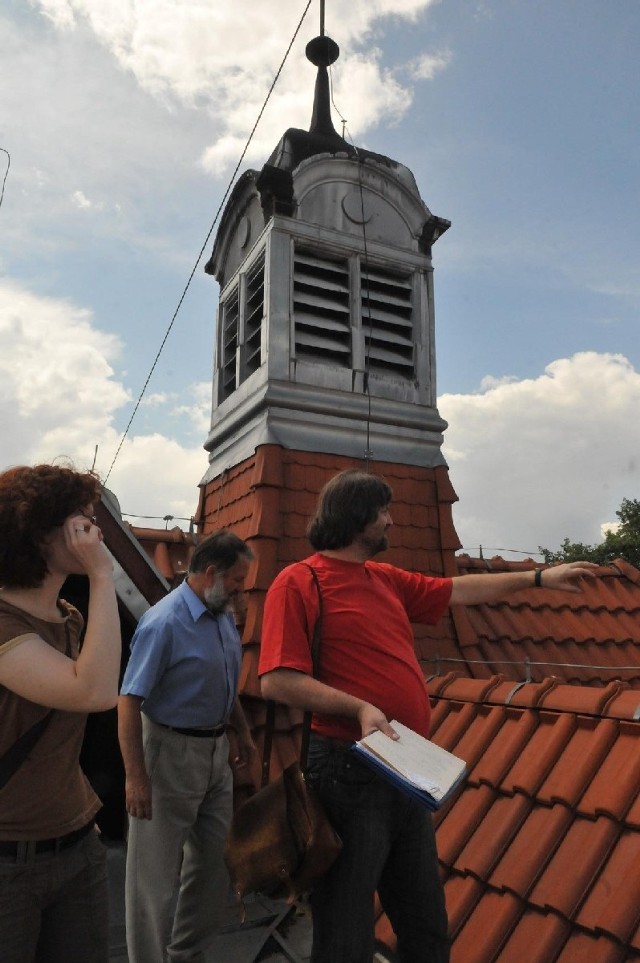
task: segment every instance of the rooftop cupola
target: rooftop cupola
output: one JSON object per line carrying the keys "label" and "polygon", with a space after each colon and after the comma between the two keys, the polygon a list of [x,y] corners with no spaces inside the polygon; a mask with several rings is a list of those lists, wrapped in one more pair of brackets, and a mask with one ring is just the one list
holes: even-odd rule
{"label": "rooftop cupola", "polygon": [[441,448],[444,423],[436,409],[432,244],[449,226],[449,222],[432,214],[423,202],[411,172],[397,160],[352,146],[336,132],[332,119],[329,71],[340,55],[337,44],[325,34],[322,19],[320,35],[309,42],[305,54],[317,70],[310,130],[288,128],[261,171],[247,170],[236,184],[225,209],[207,268],[220,284],[211,427],[205,446],[211,457],[205,483],[252,455],[260,444],[278,444],[288,448],[433,467],[443,463]]}

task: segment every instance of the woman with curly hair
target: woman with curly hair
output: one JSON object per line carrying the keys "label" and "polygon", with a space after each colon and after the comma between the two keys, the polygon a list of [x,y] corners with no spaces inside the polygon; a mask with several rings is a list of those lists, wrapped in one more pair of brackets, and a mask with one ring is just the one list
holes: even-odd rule
{"label": "woman with curly hair", "polygon": [[[101,804],[79,767],[79,758],[87,712],[106,710],[116,704],[121,644],[112,563],[92,514],[101,489],[95,476],[63,467],[43,465],[11,468],[0,475],[0,954],[4,963],[105,963],[108,959],[108,913],[105,851],[94,829],[94,817]],[[81,650],[78,642],[84,621],[78,611],[58,597],[66,578],[72,574],[85,574],[89,580],[89,606],[86,632]]]}

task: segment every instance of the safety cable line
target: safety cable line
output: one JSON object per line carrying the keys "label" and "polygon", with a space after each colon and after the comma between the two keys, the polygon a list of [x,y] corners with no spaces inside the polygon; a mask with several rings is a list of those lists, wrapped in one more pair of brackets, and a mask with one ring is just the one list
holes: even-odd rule
{"label": "safety cable line", "polygon": [[227,188],[216,213],[208,233],[202,245],[199,253],[162,341],[119,444],[103,484],[106,485],[129,431],[165,345],[208,243],[218,220],[219,216],[231,190],[237,173],[242,163],[277,82],[283,69],[290,52],[313,0],[308,0],[301,17],[276,73],[263,104],[238,161],[232,174]]}
{"label": "safety cable line", "polygon": [[608,665],[586,664],[567,662],[563,663],[525,659],[516,660],[496,659],[467,659],[451,657],[443,657],[436,655],[420,661],[438,663],[445,662],[449,663],[474,664],[486,666],[497,665],[523,666],[527,667],[536,666],[543,666],[561,668],[593,669],[606,670],[613,672],[624,671],[631,671],[640,672],[640,665],[634,665],[623,666],[617,665]]}

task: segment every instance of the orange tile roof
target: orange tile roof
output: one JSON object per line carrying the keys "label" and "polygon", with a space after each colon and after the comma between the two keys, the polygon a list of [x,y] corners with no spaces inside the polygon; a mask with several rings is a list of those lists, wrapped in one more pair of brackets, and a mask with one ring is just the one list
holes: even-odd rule
{"label": "orange tile roof", "polygon": [[196,544],[196,536],[185,532],[178,527],[164,530],[132,526],[128,523],[122,523],[136,537],[157,568],[173,588],[182,581],[186,574],[191,556]]}
{"label": "orange tile roof", "polygon": [[[468,671],[475,676],[485,676],[497,672],[516,681],[528,677],[536,681],[551,676],[576,684],[605,685],[609,680],[621,679],[636,687],[640,687],[640,572],[624,560],[619,560],[597,570],[597,578],[584,581],[582,595],[574,595],[540,591],[514,594],[502,601],[467,607],[452,607],[453,620],[462,656],[470,661]],[[459,574],[472,574],[481,572],[529,570],[538,567],[531,559],[521,562],[510,562],[498,557],[489,560],[475,559],[462,555],[456,558]],[[451,663],[448,667],[462,669]]]}
{"label": "orange tile roof", "polygon": [[611,686],[604,706],[602,689],[582,688],[582,706],[576,708],[573,686],[559,685],[545,689],[531,684],[533,699],[524,694],[522,708],[506,702],[503,680],[470,680],[450,675],[429,684],[434,704],[434,740],[469,761],[469,778],[457,798],[436,816],[438,849],[444,876],[453,942],[452,963],[523,963],[640,959],[640,824],[640,721],[634,718],[640,705],[640,692],[623,706],[615,700],[620,688]]}

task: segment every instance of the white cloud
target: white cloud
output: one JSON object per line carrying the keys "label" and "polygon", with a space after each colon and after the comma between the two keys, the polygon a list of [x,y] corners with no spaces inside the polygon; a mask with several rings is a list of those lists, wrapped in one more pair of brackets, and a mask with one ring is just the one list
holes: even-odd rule
{"label": "white cloud", "polygon": [[157,433],[147,436],[139,436],[126,439],[106,486],[114,492],[128,522],[158,529],[164,526],[162,520],[166,515],[172,515],[177,521],[169,523],[169,527],[176,525],[187,527],[183,519],[189,519],[196,513],[199,497],[198,484],[207,469],[207,456],[201,444],[189,449],[170,437]]}
{"label": "white cloud", "polygon": [[176,399],[176,394],[168,392],[151,392],[153,393],[148,393],[142,398],[141,403],[142,406],[152,408],[156,408],[167,404]]}
{"label": "white cloud", "polygon": [[177,415],[186,415],[192,425],[192,429],[201,439],[205,439],[209,432],[211,421],[212,387],[210,382],[201,382],[190,386],[187,394],[192,398],[191,403],[179,406],[174,410]]}
{"label": "white cloud", "polygon": [[128,400],[123,386],[114,381],[111,363],[118,357],[121,347],[118,337],[92,329],[90,313],[65,301],[37,296],[15,283],[0,280],[0,409],[3,427],[3,461],[7,464],[20,460],[48,459],[64,454],[90,461],[94,443],[100,442],[109,429],[115,410]]}
{"label": "white cloud", "polygon": [[619,520],[614,522],[605,522],[601,524],[600,529],[600,537],[599,541],[604,540],[606,536],[609,531],[613,533],[617,532],[620,527],[621,523]]}
{"label": "white cloud", "polygon": [[[299,0],[257,4],[245,0],[226,6],[201,2],[177,3],[172,0],[155,0],[151,5],[125,0],[33,0],[61,35],[82,30],[90,32],[126,74],[133,75],[141,88],[169,107],[178,104],[208,112],[216,137],[204,152],[202,162],[206,170],[218,176],[239,156],[302,12]],[[412,88],[401,83],[392,71],[380,68],[380,54],[369,41],[384,18],[416,20],[436,0],[335,0],[326,29],[339,28],[341,57],[333,69],[336,100],[341,111],[351,120],[351,134],[362,132],[371,124],[384,120],[399,120],[412,101]],[[248,160],[267,157],[282,133],[284,116],[289,126],[308,126],[315,72],[304,56],[305,41],[317,31],[317,10],[311,9],[279,80]],[[404,75],[414,80],[428,79],[450,62],[447,52],[421,56]],[[366,56],[357,52],[366,43]]]}
{"label": "white cloud", "polygon": [[636,497],[640,482],[640,375],[623,355],[586,352],[552,362],[538,378],[497,384],[480,394],[441,396],[438,410],[449,423],[444,450],[449,465],[451,481],[461,501],[454,507],[454,522],[464,547],[473,554],[481,543],[488,554],[503,554],[508,550],[536,553],[539,545],[555,550],[564,538],[591,544],[601,541],[601,525],[614,515],[624,497]]}
{"label": "white cloud", "polygon": [[439,73],[447,67],[451,63],[452,57],[451,51],[443,51],[433,54],[425,54],[409,62],[406,68],[410,76],[417,80],[433,79]]}
{"label": "white cloud", "polygon": [[[2,426],[2,469],[14,464],[33,464],[67,457],[81,470],[91,467],[98,446],[96,469],[105,477],[121,439],[113,423],[118,410],[132,400],[114,374],[112,365],[123,350],[118,337],[94,329],[90,312],[66,301],[37,296],[14,282],[0,279],[0,422]],[[125,440],[110,477],[109,484],[125,510],[160,516],[167,514],[189,518],[196,510],[198,499],[197,485],[207,467],[201,439],[191,448],[156,432],[145,436],[132,435]],[[193,386],[195,402],[202,404],[203,387]]]}
{"label": "white cloud", "polygon": [[72,194],[71,201],[74,206],[81,210],[92,210],[100,211],[104,210],[104,202],[95,202],[89,199],[82,190],[77,190]]}
{"label": "white cloud", "polygon": [[480,387],[480,391],[484,393],[485,392],[494,389],[503,385],[510,384],[518,381],[517,377],[512,375],[508,375],[497,377],[491,375],[487,375],[481,379]]}

